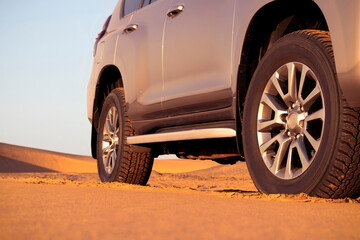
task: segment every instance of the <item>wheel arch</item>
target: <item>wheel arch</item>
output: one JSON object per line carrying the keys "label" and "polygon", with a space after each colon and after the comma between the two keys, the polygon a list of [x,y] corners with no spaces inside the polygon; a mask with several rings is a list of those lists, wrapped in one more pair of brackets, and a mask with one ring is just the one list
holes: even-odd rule
{"label": "wheel arch", "polygon": [[96,86],[93,107],[92,127],[91,138],[91,149],[92,157],[96,159],[96,155],[97,147],[96,148],[97,137],[98,126],[101,110],[102,110],[102,106],[108,94],[114,89],[119,87],[123,87],[123,83],[121,74],[118,68],[114,65],[106,65],[100,72]]}
{"label": "wheel arch", "polygon": [[238,144],[239,152],[243,154],[242,140],[241,136],[244,105],[246,95],[253,75],[260,61],[265,54],[271,47],[274,42],[285,35],[295,31],[306,29],[321,30],[329,31],[328,26],[323,13],[316,3],[311,0],[299,0],[293,1],[280,0],[273,1],[265,5],[254,14],[249,23],[244,37],[239,61],[236,88],[236,109]]}

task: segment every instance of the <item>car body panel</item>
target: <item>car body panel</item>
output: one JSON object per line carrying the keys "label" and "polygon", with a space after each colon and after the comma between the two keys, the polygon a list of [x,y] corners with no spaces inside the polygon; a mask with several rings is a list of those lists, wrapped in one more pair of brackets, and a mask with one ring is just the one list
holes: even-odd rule
{"label": "car body panel", "polygon": [[360,1],[356,0],[316,0],[316,2],[322,11],[324,15],[328,25],[333,47],[335,62],[339,83],[346,99],[349,104],[354,107],[360,107],[360,29]]}
{"label": "car body panel", "polygon": [[[166,121],[172,122],[171,118],[184,116],[184,122],[174,121],[178,124],[186,124],[192,117],[185,117],[194,113],[209,116],[207,112],[222,108],[226,109],[233,108],[226,116],[227,120],[230,115],[235,119],[237,86],[239,66],[244,42],[249,25],[256,13],[272,0],[227,0],[223,1],[213,0],[202,1],[198,0],[159,0],[123,18],[121,12],[122,0],[120,0],[115,9],[106,34],[99,44],[97,53],[94,58],[93,68],[88,87],[88,117],[91,122],[93,111],[93,104],[96,85],[99,80],[99,75],[106,66],[112,65],[117,67],[121,74],[130,118],[136,123],[145,123],[149,126],[154,125],[148,122],[153,120],[159,124],[169,125]],[[331,36],[339,83],[345,97],[350,105],[354,107],[360,107],[360,23],[360,2],[355,0],[342,1],[338,0],[314,0],[325,17]],[[174,18],[167,17],[166,13],[178,5],[184,5],[184,11]],[[124,34],[123,29],[130,24],[136,24],[140,27],[132,33]],[[201,17],[199,12],[205,13],[205,17]]]}
{"label": "car body panel", "polygon": [[169,116],[187,114],[195,112],[207,111],[230,106],[232,104],[231,81],[231,68],[232,64],[231,59],[233,19],[233,12],[235,0],[209,0],[204,3],[200,1],[186,0],[173,0],[172,7],[183,6],[185,10],[176,17],[168,17],[164,31],[163,54],[164,84],[163,99],[163,109]]}

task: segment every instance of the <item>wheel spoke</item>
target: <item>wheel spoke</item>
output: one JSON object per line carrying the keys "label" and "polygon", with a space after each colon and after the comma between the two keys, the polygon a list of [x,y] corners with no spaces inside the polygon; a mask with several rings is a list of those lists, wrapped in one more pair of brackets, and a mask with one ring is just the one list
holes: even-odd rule
{"label": "wheel spoke", "polygon": [[[321,109],[309,115],[305,118],[305,126],[308,126],[309,122],[313,121],[314,120],[321,120],[323,123],[325,120],[325,110],[323,109]],[[304,132],[305,136],[310,143],[316,152],[318,150],[321,140],[322,129],[320,128],[315,130],[320,131],[319,138],[320,139],[316,139],[309,133],[308,129],[304,129]]]}
{"label": "wheel spoke", "polygon": [[286,112],[286,110],[278,101],[274,96],[268,93],[264,93],[261,100],[261,103],[265,104],[273,110],[273,111],[278,112]]}
{"label": "wheel spoke", "polygon": [[107,168],[108,162],[109,160],[108,159],[109,155],[108,154],[104,154],[103,152],[103,164],[105,171]]}
{"label": "wheel spoke", "polygon": [[296,146],[298,153],[302,166],[303,171],[307,169],[308,168],[310,164],[310,160],[308,156],[304,142],[304,141],[303,137],[300,137],[296,142]]}
{"label": "wheel spoke", "polygon": [[262,99],[262,103],[273,110],[275,114],[274,113],[273,119],[262,119],[261,113],[258,117],[258,125],[257,127],[259,132],[267,132],[275,130],[279,130],[284,129],[285,125],[285,124],[281,118],[282,113],[283,114],[287,114],[286,110],[278,101],[273,95],[266,93],[264,93]]}
{"label": "wheel spoke", "polygon": [[318,119],[324,121],[325,119],[325,113],[324,109],[321,109],[309,115],[305,118],[305,121],[308,122],[313,120],[317,120]]}
{"label": "wheel spoke", "polygon": [[108,169],[109,163],[111,160],[112,152],[111,148],[110,151],[106,152],[103,153],[103,158],[104,168],[107,169]]}
{"label": "wheel spoke", "polygon": [[280,144],[276,153],[275,160],[273,166],[273,167],[277,168],[274,170],[278,170],[278,165],[281,164],[280,160],[284,155],[286,151],[286,148],[291,139],[292,138],[288,137],[281,133],[279,133],[274,137],[264,143],[260,146],[260,151],[262,155],[263,156],[267,155],[267,152],[271,146],[272,146],[276,143]]}
{"label": "wheel spoke", "polygon": [[296,68],[294,63],[289,63],[288,65],[287,63],[288,73],[288,95],[284,101],[288,104],[290,104],[290,102],[295,102],[297,99],[297,85],[296,72]]}
{"label": "wheel spoke", "polygon": [[270,80],[272,81],[273,85],[275,88],[277,92],[280,95],[282,99],[284,99],[284,95],[286,94],[284,94],[282,89],[279,83],[279,73],[277,72],[275,72],[272,76]]}
{"label": "wheel spoke", "polygon": [[289,145],[291,141],[291,138],[287,137],[286,137],[282,134],[278,134],[277,142],[279,143],[279,147],[276,153],[273,165],[270,167],[270,171],[274,174],[276,175],[279,172],[281,164],[288,149]]}
{"label": "wheel spoke", "polygon": [[281,135],[279,134],[269,140],[263,143],[260,147],[261,156],[262,155],[264,155],[266,151],[267,150],[268,150],[270,146],[279,141],[280,138],[281,140]]}
{"label": "wheel spoke", "polygon": [[310,143],[316,152],[318,149],[320,144],[320,140],[318,140],[314,139],[312,135],[306,130],[304,130],[304,132],[305,136]]}
{"label": "wheel spoke", "polygon": [[112,159],[112,155],[113,151],[111,151],[113,150],[109,151],[107,159],[108,159],[108,160],[105,167],[108,169],[110,168],[111,163]]}
{"label": "wheel spoke", "polygon": [[107,118],[105,121],[103,133],[105,136],[105,134],[109,136],[110,131],[109,128]]}
{"label": "wheel spoke", "polygon": [[308,67],[304,66],[303,67],[301,75],[299,90],[298,95],[298,99],[305,109],[309,109],[309,108],[315,101],[321,93],[321,90],[318,81],[316,81],[316,85],[306,97],[307,98],[303,99],[302,95],[301,95],[305,87],[305,80],[308,75],[308,73],[309,71],[312,76],[311,71]]}
{"label": "wheel spoke", "polygon": [[114,133],[117,125],[117,123],[118,115],[116,110],[114,107],[112,114],[112,128],[114,131]]}
{"label": "wheel spoke", "polygon": [[294,148],[296,148],[296,146],[294,146],[294,143],[291,143],[289,147],[289,150],[288,155],[286,161],[285,175],[284,176],[286,179],[294,177],[293,176],[292,166],[293,152]]}
{"label": "wheel spoke", "polygon": [[318,86],[317,84],[316,86],[310,93],[306,98],[306,99],[303,100],[303,105],[305,109],[309,109],[309,108],[315,101],[318,97],[320,95],[321,91]]}
{"label": "wheel spoke", "polygon": [[298,97],[299,100],[302,100],[302,98],[301,94],[304,88],[305,80],[308,70],[309,72],[310,70],[307,66],[303,65],[302,68],[300,80],[299,86]]}
{"label": "wheel spoke", "polygon": [[[295,177],[295,176],[300,174],[306,170],[309,166],[310,162],[302,136],[292,142],[289,148],[289,151],[286,165],[285,176],[286,179]],[[301,167],[297,166],[298,167],[294,166],[294,158],[293,151],[297,151],[298,155],[300,159],[299,159],[301,163]],[[298,170],[298,174],[293,174]]]}
{"label": "wheel spoke", "polygon": [[[270,79],[277,92],[280,96],[284,103],[288,106],[289,106],[297,100],[297,84],[296,71],[296,67],[294,63],[289,63],[274,73]],[[283,90],[280,85],[279,81],[283,81],[280,78],[281,73],[284,69],[285,68],[286,68],[287,74],[287,85],[288,92],[284,94]]]}
{"label": "wheel spoke", "polygon": [[120,137],[120,128],[118,125],[114,133],[115,136]]}
{"label": "wheel spoke", "polygon": [[108,133],[114,133],[114,130],[112,125],[110,121],[111,120],[107,118],[105,123],[105,127]]}
{"label": "wheel spoke", "polygon": [[275,86],[276,91],[279,95],[285,104],[289,106],[288,99],[288,94],[284,94],[284,93],[280,85],[279,80],[279,75],[281,75],[277,72],[274,74],[273,75],[270,80],[272,81],[274,88]]}
{"label": "wheel spoke", "polygon": [[280,120],[280,122],[278,119],[275,119],[271,120],[260,120],[258,121],[258,125],[257,127],[259,132],[269,132],[276,129],[283,129],[285,127],[285,123]]}

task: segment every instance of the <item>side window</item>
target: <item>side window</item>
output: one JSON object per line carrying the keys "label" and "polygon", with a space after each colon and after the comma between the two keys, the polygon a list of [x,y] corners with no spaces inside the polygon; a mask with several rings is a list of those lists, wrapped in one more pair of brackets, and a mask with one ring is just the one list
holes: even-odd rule
{"label": "side window", "polygon": [[124,16],[125,16],[137,10],[138,9],[139,9],[141,2],[141,0],[125,0],[124,7]]}
{"label": "side window", "polygon": [[151,0],[145,0],[143,6],[144,7],[150,4],[151,2]]}
{"label": "side window", "polygon": [[143,7],[149,5],[151,3],[153,3],[157,1],[158,0],[145,0],[143,6]]}

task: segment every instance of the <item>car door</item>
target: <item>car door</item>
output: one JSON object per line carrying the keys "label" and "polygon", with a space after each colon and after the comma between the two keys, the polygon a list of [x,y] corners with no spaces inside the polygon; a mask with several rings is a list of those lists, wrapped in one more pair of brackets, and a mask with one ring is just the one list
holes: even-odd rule
{"label": "car door", "polygon": [[[124,13],[123,19],[127,21],[127,26],[120,32],[117,46],[116,55],[120,57],[123,66],[122,75],[125,87],[125,92],[128,109],[128,114],[133,121],[146,120],[160,117],[162,112],[161,105],[161,98],[163,89],[162,74],[162,46],[163,30],[167,12],[172,0],[160,0],[151,2],[147,0],[142,8],[130,13]],[[127,2],[133,3],[134,0],[125,0],[125,12]]]}
{"label": "car door", "polygon": [[163,109],[168,116],[172,116],[223,108],[230,106],[232,102],[231,79],[232,32],[233,28],[234,8],[235,0],[173,0],[170,9],[164,32],[164,51],[163,60],[164,78]]}

